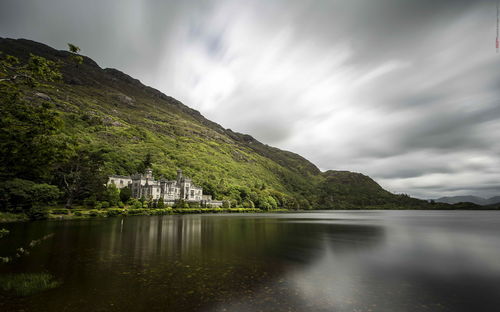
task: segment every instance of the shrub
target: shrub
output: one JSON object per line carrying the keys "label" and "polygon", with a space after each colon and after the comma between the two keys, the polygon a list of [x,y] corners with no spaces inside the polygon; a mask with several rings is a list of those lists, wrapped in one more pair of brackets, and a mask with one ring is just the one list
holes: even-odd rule
{"label": "shrub", "polygon": [[124,208],[124,203],[121,201],[118,202],[118,207],[120,208]]}
{"label": "shrub", "polygon": [[177,208],[173,210],[173,211],[177,213],[201,213],[202,211],[202,209],[188,208]]}
{"label": "shrub", "polygon": [[171,214],[172,212],[172,208],[162,208],[160,209],[156,209],[150,210],[150,214],[153,215],[164,215]]}
{"label": "shrub", "polygon": [[110,207],[110,203],[107,201],[102,201],[101,204],[101,208],[105,209]]}
{"label": "shrub", "polygon": [[61,208],[59,209],[52,209],[51,212],[52,214],[61,215],[68,215],[70,211],[68,210],[70,209]]}
{"label": "shrub", "polygon": [[91,196],[83,200],[85,201],[83,201],[84,205],[88,208],[93,208],[95,206],[96,202],[96,198],[93,194],[93,196]]}
{"label": "shrub", "polygon": [[200,208],[200,203],[198,202],[190,202],[189,205],[190,208]]}
{"label": "shrub", "polygon": [[228,212],[235,213],[241,213],[256,212],[260,212],[260,209],[254,208],[230,208],[229,207]]}
{"label": "shrub", "polygon": [[140,208],[136,209],[129,209],[128,211],[128,215],[147,215],[149,214],[149,210],[147,209]]}
{"label": "shrub", "polygon": [[102,207],[102,206],[101,202],[95,202],[94,205],[94,207],[92,208],[97,209],[101,209]]}
{"label": "shrub", "polygon": [[180,200],[173,206],[176,208],[189,208],[189,204],[185,201],[181,199],[182,200]]}
{"label": "shrub", "polygon": [[88,215],[94,217],[99,216],[101,215],[99,211],[95,209],[91,209],[93,210],[89,210]]}
{"label": "shrub", "polygon": [[26,213],[30,220],[43,220],[48,218],[48,211],[45,209],[37,207],[34,207],[30,209]]}

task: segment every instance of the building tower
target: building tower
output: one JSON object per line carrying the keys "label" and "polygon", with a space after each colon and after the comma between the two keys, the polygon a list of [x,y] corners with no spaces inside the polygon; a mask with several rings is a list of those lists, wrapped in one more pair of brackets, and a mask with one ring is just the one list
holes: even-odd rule
{"label": "building tower", "polygon": [[177,183],[180,185],[182,178],[182,171],[183,170],[179,169],[177,171]]}

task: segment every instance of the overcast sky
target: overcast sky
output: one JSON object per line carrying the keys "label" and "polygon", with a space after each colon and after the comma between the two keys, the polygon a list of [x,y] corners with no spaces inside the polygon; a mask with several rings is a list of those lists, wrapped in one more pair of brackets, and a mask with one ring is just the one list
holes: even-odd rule
{"label": "overcast sky", "polygon": [[372,177],[389,191],[425,198],[469,194],[483,196],[500,195],[500,55],[495,52],[496,22],[495,1],[463,0],[335,0],[328,1],[280,0],[243,1],[239,0],[188,1],[141,0],[0,0],[0,37],[33,39],[64,50],[68,41],[80,45],[83,54],[90,56],[103,67],[114,67],[129,74],[198,110],[206,117],[236,131],[250,134],[262,142],[301,154],[323,170],[331,169],[361,172]]}

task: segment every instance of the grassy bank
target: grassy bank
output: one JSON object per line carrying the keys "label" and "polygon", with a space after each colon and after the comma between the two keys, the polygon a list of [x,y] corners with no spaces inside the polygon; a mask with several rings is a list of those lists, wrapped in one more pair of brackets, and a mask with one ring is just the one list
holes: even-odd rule
{"label": "grassy bank", "polygon": [[4,212],[0,212],[0,223],[12,222],[27,221],[29,220],[28,216],[26,214],[22,213],[14,213]]}
{"label": "grassy bank", "polygon": [[248,213],[271,212],[284,212],[288,211],[284,209],[267,211],[256,208],[110,208],[106,209],[51,209],[49,213],[49,219],[72,219],[79,218],[102,217],[129,216],[154,216],[161,215],[184,214],[222,213]]}
{"label": "grassy bank", "polygon": [[[268,210],[264,210],[256,208],[169,208],[118,208],[96,209],[77,209],[55,208],[49,208],[45,210],[47,219],[57,220],[80,219],[99,217],[134,216],[147,216],[181,214],[192,214],[215,213],[265,213],[288,212],[289,210],[284,209]],[[23,213],[12,213],[0,212],[0,223],[10,222],[27,221],[29,220],[28,216]]]}

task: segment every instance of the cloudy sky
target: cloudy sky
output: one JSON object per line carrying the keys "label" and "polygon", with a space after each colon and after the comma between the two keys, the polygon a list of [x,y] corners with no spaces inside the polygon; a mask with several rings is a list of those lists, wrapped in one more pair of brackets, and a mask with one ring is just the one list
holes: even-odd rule
{"label": "cloudy sky", "polygon": [[369,175],[390,191],[409,194],[423,198],[469,194],[483,196],[500,195],[500,55],[495,52],[496,18],[495,1],[465,0],[336,0],[327,1],[285,0],[210,0],[206,1],[126,0],[1,0],[0,5],[0,37],[33,39],[60,49],[66,49],[66,42],[73,42],[103,67],[117,68],[201,111],[204,116],[236,131],[250,134],[262,142],[301,154],[323,169],[351,170]]}

